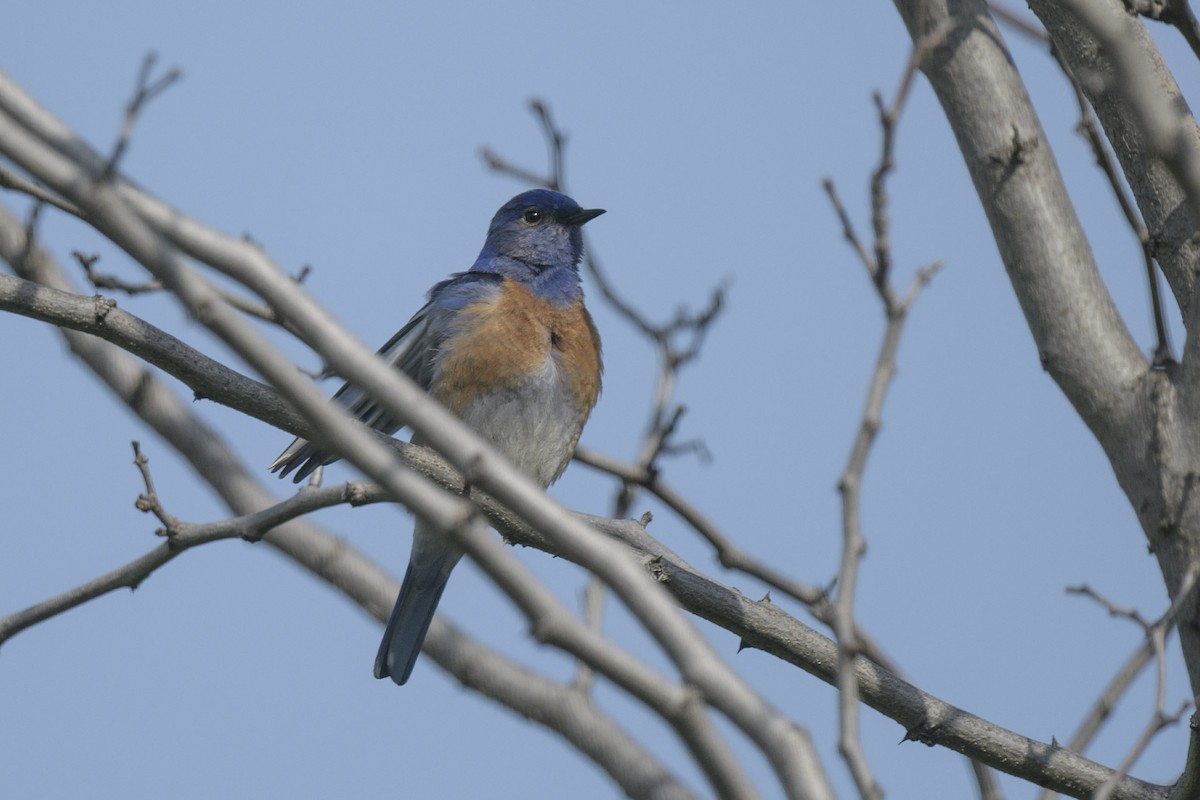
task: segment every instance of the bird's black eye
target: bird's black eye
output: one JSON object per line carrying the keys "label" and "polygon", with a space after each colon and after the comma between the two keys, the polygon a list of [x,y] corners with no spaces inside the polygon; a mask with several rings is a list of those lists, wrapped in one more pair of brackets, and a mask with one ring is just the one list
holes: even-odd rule
{"label": "bird's black eye", "polygon": [[527,223],[534,224],[540,221],[542,217],[542,211],[535,209],[528,209],[523,215],[523,220]]}

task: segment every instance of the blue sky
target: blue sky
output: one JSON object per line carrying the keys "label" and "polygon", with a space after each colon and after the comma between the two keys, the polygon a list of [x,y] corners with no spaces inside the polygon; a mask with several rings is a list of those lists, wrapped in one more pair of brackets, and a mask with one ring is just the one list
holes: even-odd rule
{"label": "blue sky", "polygon": [[[879,154],[872,91],[895,93],[909,41],[890,3],[868,4],[850,21],[839,6],[693,4],[688,11],[630,3],[548,5],[346,3],[333,8],[219,2],[197,5],[37,2],[9,9],[0,67],[95,146],[110,147],[142,57],[151,50],[184,77],[144,113],[123,166],[131,178],[204,223],[258,240],[285,269],[315,268],[306,286],[368,343],[382,343],[416,310],[430,284],[472,263],[494,209],[526,186],[484,170],[477,153],[485,145],[532,169],[546,162],[528,99],[544,98],[569,134],[567,188],[581,204],[610,211],[589,227],[590,241],[619,289],[654,319],[705,302],[715,284],[731,281],[728,307],[677,390],[688,409],[680,435],[703,440],[712,460],[673,459],[665,475],[755,555],[809,583],[825,584],[836,571],[841,527],[835,484],[848,454],[884,322],[877,302],[819,185],[829,174],[865,234],[867,178]],[[864,486],[864,531],[870,547],[859,584],[859,618],[921,688],[1030,737],[1065,740],[1141,633],[1063,588],[1083,582],[1152,618],[1167,607],[1157,568],[1100,449],[1041,367],[952,138],[928,87],[918,79],[899,134],[891,212],[898,284],[937,258],[947,265],[915,306],[899,356],[899,370]],[[551,736],[464,691],[426,661],[403,690],[369,676],[380,625],[264,547],[224,542],[184,554],[132,593],[115,593],[15,637],[0,652],[0,779],[14,797],[489,796],[611,797],[612,783]],[[0,614],[23,608],[125,562],[153,546],[155,522],[132,508],[141,487],[128,442],[141,438],[168,512],[197,523],[222,517],[221,506],[176,457],[70,359],[52,328],[0,314],[0,369],[10,378],[0,409],[9,466],[0,490],[8,530],[0,540]],[[1154,346],[1138,249],[1074,129],[1074,100],[1046,54],[1018,39],[1013,48],[1120,310],[1147,352]],[[604,393],[582,443],[622,459],[633,457],[650,395],[654,353],[590,292],[608,363]],[[697,622],[734,666],[815,737],[839,790],[852,786],[835,752],[835,693],[808,676]],[[969,772],[955,753],[904,744],[897,724],[864,709],[864,747],[889,797],[969,796]],[[441,603],[449,618],[502,651],[567,677],[571,662],[534,645],[516,614],[465,564]],[[394,508],[328,512],[319,519],[400,575],[412,523]],[[196,407],[249,464],[268,464],[291,437],[217,406]],[[43,241],[66,263],[73,249],[101,254],[100,268],[134,280],[139,268],[80,224],[46,214]],[[654,533],[696,565],[755,596],[764,588],[722,569],[670,512],[645,499],[635,509],[655,511]],[[1141,680],[1090,755],[1112,764],[1150,716],[1153,685]],[[614,487],[576,464],[552,492],[573,509],[606,514]],[[165,298],[120,299],[121,305],[223,357],[227,354]],[[1184,758],[1186,729],[1164,732],[1134,774],[1158,782],[1172,781]],[[574,604],[584,581],[570,565],[527,551],[519,555]],[[662,725],[626,716],[664,760],[678,768],[684,757]],[[619,609],[612,609],[605,631],[645,653],[649,648]],[[1181,661],[1172,656],[1168,708],[1188,697]],[[764,762],[749,762],[767,797],[777,792]],[[602,686],[600,696],[619,714],[641,714]],[[1200,86],[1194,64],[1179,82]],[[1011,795],[1029,787],[1004,779]],[[0,201],[24,214],[19,197]]]}

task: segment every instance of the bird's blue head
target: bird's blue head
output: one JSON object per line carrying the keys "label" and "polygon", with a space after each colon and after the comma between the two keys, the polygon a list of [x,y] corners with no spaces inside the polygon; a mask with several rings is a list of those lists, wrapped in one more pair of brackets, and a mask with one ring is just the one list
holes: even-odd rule
{"label": "bird's blue head", "polygon": [[574,200],[560,193],[544,189],[536,189],[519,194],[499,209],[492,220],[476,268],[488,268],[488,262],[496,262],[497,271],[506,272],[504,261],[515,261],[536,275],[561,268],[575,269],[580,261],[582,250],[581,225],[604,213],[604,209],[583,209]]}

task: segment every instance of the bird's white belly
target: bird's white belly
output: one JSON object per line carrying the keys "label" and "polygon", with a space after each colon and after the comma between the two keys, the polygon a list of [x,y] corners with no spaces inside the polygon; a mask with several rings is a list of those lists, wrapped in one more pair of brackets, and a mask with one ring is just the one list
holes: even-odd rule
{"label": "bird's white belly", "polygon": [[544,485],[549,485],[561,474],[570,460],[584,421],[584,415],[577,410],[567,382],[561,375],[553,358],[548,358],[542,371],[513,387],[480,396],[464,409],[463,418],[472,428],[480,432],[521,471]]}

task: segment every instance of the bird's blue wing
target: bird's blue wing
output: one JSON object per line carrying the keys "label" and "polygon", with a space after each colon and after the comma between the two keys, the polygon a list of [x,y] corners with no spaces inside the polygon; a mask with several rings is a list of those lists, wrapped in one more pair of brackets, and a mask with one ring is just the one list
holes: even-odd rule
{"label": "bird's blue wing", "polygon": [[[445,339],[453,333],[455,314],[466,306],[494,295],[503,279],[499,274],[477,271],[470,271],[456,274],[434,286],[429,293],[428,302],[378,351],[378,355],[395,368],[403,372],[425,389],[429,389],[438,352]],[[360,389],[348,381],[331,398],[344,406],[354,417],[369,426],[388,435],[404,426]],[[272,472],[278,471],[281,478],[296,470],[293,481],[299,483],[318,467],[338,460],[303,438],[298,438],[269,466]]]}

